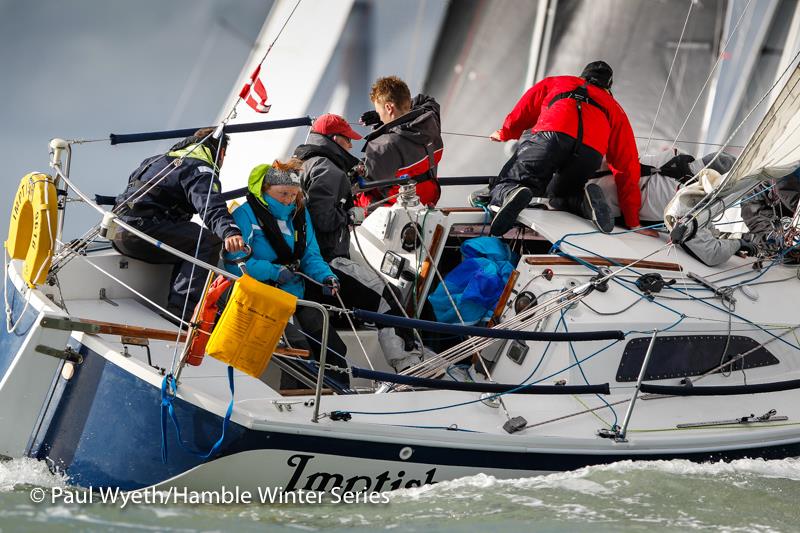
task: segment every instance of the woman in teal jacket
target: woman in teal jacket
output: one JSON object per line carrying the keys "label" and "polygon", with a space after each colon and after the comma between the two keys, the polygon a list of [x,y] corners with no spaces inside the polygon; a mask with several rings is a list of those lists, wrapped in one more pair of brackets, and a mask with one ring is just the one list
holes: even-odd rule
{"label": "woman in teal jacket", "polygon": [[[293,158],[285,163],[278,161],[256,166],[249,175],[247,201],[233,211],[232,215],[243,234],[245,243],[250,246],[253,255],[245,261],[248,275],[262,282],[275,286],[300,298],[304,297],[304,284],[309,283],[295,272],[301,272],[323,286],[323,293],[328,296],[335,295],[339,288],[339,281],[321,256],[310,218],[304,207],[299,175],[303,162]],[[318,361],[320,352],[321,322],[318,310],[298,306],[294,316],[294,324],[299,330],[287,326],[286,335],[290,343],[299,347],[310,348]],[[346,368],[346,347],[334,330],[330,328],[328,340],[329,348],[327,356],[328,363]],[[233,261],[242,254],[225,254],[225,266],[231,273],[240,274],[239,268]],[[346,386],[348,382],[347,374],[336,372],[329,375]]]}

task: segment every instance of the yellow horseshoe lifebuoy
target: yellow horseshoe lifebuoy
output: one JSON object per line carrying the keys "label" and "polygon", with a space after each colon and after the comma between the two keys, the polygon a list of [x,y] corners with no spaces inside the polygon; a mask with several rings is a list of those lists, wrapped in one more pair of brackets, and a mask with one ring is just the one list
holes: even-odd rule
{"label": "yellow horseshoe lifebuoy", "polygon": [[5,246],[12,259],[24,260],[23,278],[31,288],[44,282],[49,271],[54,249],[57,227],[57,193],[52,177],[41,173],[30,173],[22,178],[12,207],[8,238],[5,242]]}

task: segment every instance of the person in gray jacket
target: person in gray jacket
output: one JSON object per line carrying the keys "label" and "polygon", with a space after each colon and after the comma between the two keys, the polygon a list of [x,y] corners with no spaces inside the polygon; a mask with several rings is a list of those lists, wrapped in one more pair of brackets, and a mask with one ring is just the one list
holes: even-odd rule
{"label": "person in gray jacket", "polygon": [[294,156],[304,161],[301,184],[307,198],[307,205],[314,227],[322,256],[328,263],[338,257],[349,257],[350,244],[349,229],[349,221],[361,222],[364,217],[364,208],[355,206],[348,173],[361,162],[348,151],[352,148],[352,141],[362,139],[361,135],[354,131],[343,117],[333,114],[325,114],[315,120],[306,142],[295,149]]}
{"label": "person in gray jacket", "polygon": [[[443,153],[443,142],[441,136],[440,106],[432,97],[420,94],[412,99],[407,85],[395,75],[377,79],[371,88],[370,97],[375,109],[362,114],[360,122],[365,125],[376,127],[366,138],[364,164],[366,181],[380,181],[406,177],[415,180],[417,196],[424,205],[435,205],[442,194],[437,179],[437,168]],[[394,186],[386,190],[371,190],[360,197],[358,203],[365,207],[373,202],[385,199],[391,204],[400,187]]]}
{"label": "person in gray jacket", "polygon": [[[307,196],[307,208],[314,227],[322,256],[341,283],[340,296],[347,307],[358,307],[370,311],[402,316],[402,311],[397,304],[382,279],[366,267],[350,259],[350,242],[349,225],[359,225],[365,216],[365,208],[355,206],[348,172],[360,162],[347,151],[352,148],[352,140],[362,139],[360,135],[354,131],[343,117],[333,114],[325,114],[316,119],[306,143],[295,148],[294,156],[304,161],[301,176],[301,184]],[[415,344],[412,331],[399,328],[381,327],[378,333],[379,343],[389,364],[398,372],[421,362],[422,349]],[[339,306],[339,302],[315,293],[320,288],[308,286],[307,291],[312,294],[311,299],[321,298],[332,305]]]}
{"label": "person in gray jacket", "polygon": [[[639,182],[641,193],[641,202],[639,216],[645,226],[663,220],[665,208],[675,195],[680,187],[710,163],[709,168],[723,174],[729,171],[735,161],[735,157],[723,152],[715,159],[715,153],[709,154],[701,159],[696,159],[688,154],[669,151],[665,151],[649,157],[640,161],[641,175]],[[753,252],[743,240],[720,238],[720,232],[714,227],[704,227],[696,230],[680,245],[686,252],[708,266],[715,266],[723,263],[740,250]],[[612,216],[617,217],[621,216],[616,191],[616,186],[610,171],[600,170],[590,182],[598,185],[602,191]]]}

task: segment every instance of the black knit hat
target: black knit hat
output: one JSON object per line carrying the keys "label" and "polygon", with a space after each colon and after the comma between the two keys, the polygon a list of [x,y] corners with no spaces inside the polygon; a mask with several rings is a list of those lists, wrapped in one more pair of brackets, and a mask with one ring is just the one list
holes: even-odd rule
{"label": "black knit hat", "polygon": [[605,61],[594,61],[585,66],[580,76],[590,83],[604,89],[611,89],[613,78],[613,72],[610,66]]}

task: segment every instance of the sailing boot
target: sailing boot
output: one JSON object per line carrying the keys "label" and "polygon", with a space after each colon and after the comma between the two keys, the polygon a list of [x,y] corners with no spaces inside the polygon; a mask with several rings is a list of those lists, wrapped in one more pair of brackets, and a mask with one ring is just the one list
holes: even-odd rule
{"label": "sailing boot", "polygon": [[468,196],[469,204],[473,207],[484,207],[489,205],[491,201],[491,193],[489,188],[483,188],[471,192]]}
{"label": "sailing boot", "polygon": [[587,183],[584,189],[584,198],[581,211],[584,217],[592,221],[597,228],[603,233],[611,233],[615,228],[614,220],[611,214],[611,210],[599,185],[592,183]]}
{"label": "sailing boot", "polygon": [[532,191],[526,187],[519,187],[508,192],[499,211],[495,214],[490,227],[490,234],[494,236],[502,236],[513,227],[520,212],[527,207],[533,197]]}

